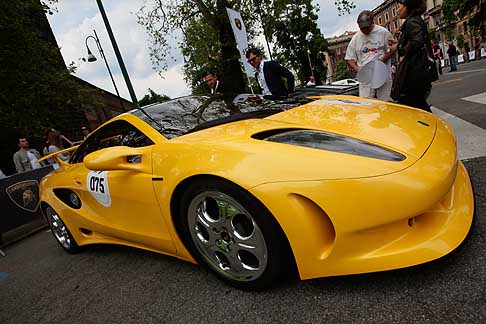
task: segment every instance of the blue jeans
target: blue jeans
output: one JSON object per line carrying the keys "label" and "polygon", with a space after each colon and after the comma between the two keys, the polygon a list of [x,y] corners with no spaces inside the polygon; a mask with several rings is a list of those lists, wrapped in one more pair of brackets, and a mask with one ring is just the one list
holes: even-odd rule
{"label": "blue jeans", "polygon": [[453,71],[457,71],[457,56],[453,55],[455,56],[449,56],[450,66],[450,70]]}

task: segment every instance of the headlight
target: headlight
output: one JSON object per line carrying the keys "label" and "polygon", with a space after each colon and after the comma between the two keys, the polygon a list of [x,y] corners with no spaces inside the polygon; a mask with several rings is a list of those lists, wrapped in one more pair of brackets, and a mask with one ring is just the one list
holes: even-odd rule
{"label": "headlight", "polygon": [[326,132],[310,130],[285,130],[276,134],[273,130],[269,135],[259,134],[254,137],[268,141],[299,146],[348,154],[384,160],[391,161],[402,161],[406,159],[404,155],[382,147],[360,140],[353,138]]}

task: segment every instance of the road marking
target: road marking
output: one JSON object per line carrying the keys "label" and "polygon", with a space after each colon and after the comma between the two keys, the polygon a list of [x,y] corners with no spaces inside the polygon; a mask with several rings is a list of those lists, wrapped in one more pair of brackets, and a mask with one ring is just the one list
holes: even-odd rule
{"label": "road marking", "polygon": [[486,130],[441,110],[435,107],[431,107],[433,113],[449,123],[453,128],[455,132],[457,142],[459,159],[463,160],[486,156],[486,134]]}
{"label": "road marking", "polygon": [[449,83],[463,81],[462,77],[457,79],[453,79],[439,82],[435,82],[433,83],[434,87],[436,85],[448,84]]}
{"label": "road marking", "polygon": [[460,99],[464,100],[476,103],[482,104],[486,104],[486,92],[481,93],[476,95],[474,95],[467,97],[462,98]]}

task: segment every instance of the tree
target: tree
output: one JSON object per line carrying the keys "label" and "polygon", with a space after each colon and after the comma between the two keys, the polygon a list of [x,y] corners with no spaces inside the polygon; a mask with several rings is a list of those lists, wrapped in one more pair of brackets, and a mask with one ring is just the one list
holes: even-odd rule
{"label": "tree", "polygon": [[63,129],[64,121],[62,116],[72,118],[75,112],[79,112],[83,117],[82,108],[91,102],[90,90],[82,88],[79,84],[70,74],[66,67],[49,27],[45,14],[53,11],[52,6],[57,1],[22,0],[24,1],[1,1],[0,32],[2,39],[0,51],[0,127],[9,133],[0,144],[0,165],[5,166],[11,159],[11,151],[16,149],[15,141],[17,136],[26,136],[32,138],[41,138],[46,128],[51,127]]}
{"label": "tree", "polygon": [[144,106],[155,103],[162,103],[162,102],[170,100],[171,98],[166,95],[160,95],[156,93],[151,89],[149,88],[148,90],[149,94],[146,94],[139,102],[140,106]]}
{"label": "tree", "polygon": [[[288,62],[298,73],[301,81],[311,74],[307,49],[317,78],[325,73],[324,60],[321,53],[326,49],[327,45],[324,38],[317,27],[315,9],[310,0],[271,0],[267,1],[249,0],[201,0],[197,1],[181,0],[173,0],[169,4],[158,0],[154,6],[144,5],[137,14],[139,21],[147,30],[150,36],[150,55],[155,68],[160,72],[166,70],[170,49],[168,38],[175,28],[181,30],[183,35],[180,44],[184,58],[184,76],[187,83],[191,85],[194,93],[207,91],[202,81],[204,74],[208,69],[217,71],[226,86],[230,85],[235,93],[245,91],[245,80],[239,60],[239,55],[226,12],[225,7],[232,8],[241,12],[250,39],[253,39],[262,17],[264,22],[264,33],[278,48],[276,55],[282,62]],[[355,6],[351,1],[339,0],[335,2],[341,12],[348,12]],[[285,15],[288,8],[291,12],[291,17],[287,19]],[[275,18],[276,13],[281,18]]]}
{"label": "tree", "polygon": [[[227,17],[226,8],[240,9],[249,3],[244,0],[175,0],[165,3],[159,0],[149,9],[145,4],[138,13],[138,20],[147,30],[151,37],[150,50],[152,62],[160,72],[167,68],[167,57],[170,49],[168,39],[169,34],[175,29],[180,29],[183,33],[183,42],[186,46],[183,50],[186,64],[185,69],[189,72],[185,77],[192,77],[201,72],[194,69],[194,64],[201,64],[200,60],[204,59],[208,62],[217,61],[221,69],[220,78],[225,84],[228,91],[236,93],[245,92],[245,81],[239,60],[239,54],[230,23]],[[203,45],[204,39],[209,40],[208,50],[199,53],[192,50],[199,49]],[[198,25],[204,28],[196,29]]]}
{"label": "tree", "polygon": [[275,0],[265,2],[260,5],[261,12],[266,12],[262,16],[266,30],[265,34],[275,45],[276,51],[275,55],[281,62],[288,62],[297,73],[301,82],[305,82],[313,73],[317,82],[320,82],[321,75],[325,70],[323,52],[327,50],[327,42],[320,31],[317,26],[317,14],[314,12],[319,9],[312,4],[312,0]]}
{"label": "tree", "polygon": [[485,35],[486,9],[486,0],[444,0],[442,4],[442,11],[444,18],[447,22],[453,22],[461,18],[461,19],[469,16],[468,23],[471,28],[480,32],[482,37],[486,36]]}
{"label": "tree", "polygon": [[348,67],[347,63],[345,61],[341,60],[336,63],[336,66],[334,76],[333,75],[334,80],[340,80],[345,79],[352,78],[352,74]]}

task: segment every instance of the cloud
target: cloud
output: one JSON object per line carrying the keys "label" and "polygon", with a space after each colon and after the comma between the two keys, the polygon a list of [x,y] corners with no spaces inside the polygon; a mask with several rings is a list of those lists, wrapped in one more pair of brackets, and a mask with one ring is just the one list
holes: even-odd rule
{"label": "cloud", "polygon": [[357,7],[349,13],[339,17],[337,9],[334,3],[336,0],[313,0],[314,4],[318,4],[320,8],[318,15],[318,26],[326,38],[340,35],[347,31],[355,31],[359,28],[356,23],[357,15],[363,10],[371,10],[375,8],[384,1],[382,0],[367,0],[363,1],[353,0]]}
{"label": "cloud", "polygon": [[[88,38],[88,46],[98,60],[91,63],[79,61],[83,57],[87,57],[87,52],[85,44],[86,37],[94,34],[93,30],[96,30],[101,46],[121,95],[126,99],[130,99],[128,91],[110,40],[97,6],[94,1],[81,1],[65,0],[58,4],[59,12],[48,17],[62,54],[67,65],[72,61],[80,64],[75,75],[108,91],[114,92],[114,88],[103,60],[93,38]],[[163,73],[165,80],[160,77],[153,69],[149,58],[148,37],[144,28],[138,24],[135,14],[142,5],[142,0],[124,2],[111,0],[104,0],[104,7],[132,84],[139,99],[144,95],[149,87],[158,93],[166,94],[172,97],[190,92],[182,77],[182,57],[177,50],[173,56],[177,59],[169,61],[169,70]],[[173,46],[177,47],[174,39]]]}

